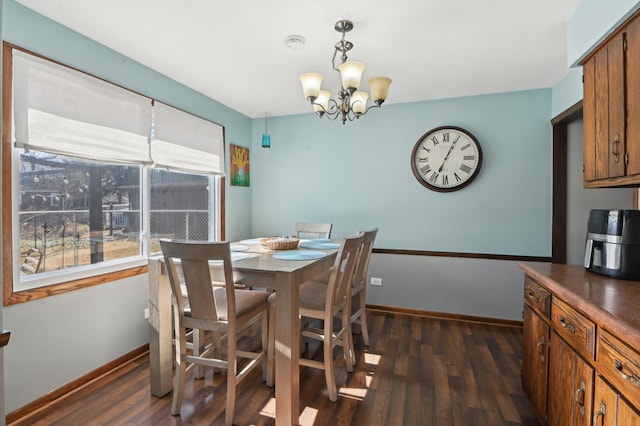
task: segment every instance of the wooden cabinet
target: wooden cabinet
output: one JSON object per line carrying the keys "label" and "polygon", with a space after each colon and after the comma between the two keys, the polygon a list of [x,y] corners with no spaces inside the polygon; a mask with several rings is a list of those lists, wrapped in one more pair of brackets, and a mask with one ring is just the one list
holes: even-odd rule
{"label": "wooden cabinet", "polygon": [[550,328],[549,322],[551,297],[549,292],[532,280],[526,279],[524,287],[524,294],[525,304],[523,314],[523,337],[522,382],[523,390],[531,402],[538,420],[542,424],[546,422],[547,412],[547,389]]}
{"label": "wooden cabinet", "polygon": [[573,308],[568,304],[557,298],[553,298],[552,305],[551,315],[553,327],[557,334],[563,338],[575,351],[590,362],[594,361],[595,355],[595,338],[596,328],[594,322]]}
{"label": "wooden cabinet", "polygon": [[547,404],[547,391],[548,363],[550,327],[530,306],[525,305],[523,316],[523,347],[522,384],[524,392],[530,400],[536,414],[538,421],[542,424],[546,422]]}
{"label": "wooden cabinet", "polygon": [[640,104],[640,17],[636,17],[624,24],[582,62],[584,83],[583,113],[584,131],[584,187],[603,187],[636,185],[640,183]]}
{"label": "wooden cabinet", "polygon": [[587,426],[591,424],[592,407],[591,405],[593,388],[594,370],[578,353],[555,332],[552,332],[551,337],[548,398],[549,403],[548,416],[548,425],[559,426],[582,425]]}
{"label": "wooden cabinet", "polygon": [[594,407],[593,426],[640,426],[640,414],[612,387],[601,377],[597,377],[595,384]]}
{"label": "wooden cabinet", "polygon": [[[532,266],[521,264],[525,274],[524,288],[522,386],[534,409],[540,424],[553,426],[594,425],[640,426],[640,316],[637,308],[640,304],[640,283],[614,279],[587,272],[580,266],[536,264]],[[540,269],[550,276],[545,277]]]}

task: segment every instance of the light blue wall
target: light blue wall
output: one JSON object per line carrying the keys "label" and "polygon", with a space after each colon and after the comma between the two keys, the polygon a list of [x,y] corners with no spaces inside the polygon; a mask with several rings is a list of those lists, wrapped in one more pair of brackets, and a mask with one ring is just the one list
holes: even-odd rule
{"label": "light blue wall", "polygon": [[566,77],[553,87],[552,92],[552,107],[551,116],[555,117],[569,108],[578,102],[583,99],[582,70],[582,66],[570,68]]}
{"label": "light blue wall", "polygon": [[567,22],[567,43],[568,65],[576,65],[583,56],[603,39],[621,22],[629,16],[640,7],[640,1],[634,0],[582,0],[580,4],[574,12]]}
{"label": "light blue wall", "polygon": [[580,5],[568,20],[567,25],[567,44],[568,66],[572,67],[568,75],[553,88],[552,114],[553,118],[582,99],[583,95],[582,74],[582,67],[577,64],[594,47],[611,33],[618,24],[628,17],[640,7],[640,1],[634,0],[617,0],[613,1],[593,0],[582,0]]}
{"label": "light blue wall", "polygon": [[[291,233],[295,221],[328,221],[334,223],[334,236],[345,236],[365,227],[380,226],[376,248],[539,256],[550,256],[551,239],[551,128],[550,124],[551,90],[546,89],[384,106],[379,110],[372,110],[360,120],[344,125],[309,114],[269,118],[272,149],[259,148],[264,119],[254,120],[252,164],[253,210],[253,229],[255,235],[274,235]],[[410,154],[418,139],[429,130],[442,125],[460,126],[474,134],[482,146],[484,159],[481,173],[470,186],[454,193],[439,193],[428,190],[416,181],[410,169]]]}

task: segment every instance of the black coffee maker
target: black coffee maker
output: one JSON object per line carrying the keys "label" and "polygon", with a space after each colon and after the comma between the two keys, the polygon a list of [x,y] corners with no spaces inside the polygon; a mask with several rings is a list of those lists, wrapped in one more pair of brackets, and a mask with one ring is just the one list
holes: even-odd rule
{"label": "black coffee maker", "polygon": [[621,279],[640,280],[640,210],[609,210],[595,209],[590,211],[588,222],[585,249],[584,266],[587,270],[597,273]]}

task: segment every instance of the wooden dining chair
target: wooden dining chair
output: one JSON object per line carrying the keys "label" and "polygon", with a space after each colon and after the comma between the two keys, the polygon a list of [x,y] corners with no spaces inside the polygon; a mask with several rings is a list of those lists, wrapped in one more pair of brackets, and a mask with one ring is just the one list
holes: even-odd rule
{"label": "wooden dining chair", "polygon": [[[313,319],[322,321],[322,328],[315,327],[315,322],[301,321],[301,336],[321,341],[323,346],[323,362],[305,358],[300,358],[300,365],[324,370],[329,398],[334,403],[337,399],[337,389],[334,368],[334,357],[333,353],[336,346],[342,346],[347,371],[353,371],[352,358],[349,352],[349,338],[351,334],[350,321],[350,292],[354,270],[356,266],[362,242],[363,235],[345,238],[336,257],[332,272],[328,283],[309,281],[301,284],[299,291],[299,315],[301,319]],[[270,332],[269,336],[267,380],[268,385],[274,385],[275,337],[275,311],[277,307],[277,292],[269,297]],[[335,320],[338,313],[343,313],[343,318],[338,325]]]}
{"label": "wooden dining chair", "polygon": [[[370,342],[367,322],[366,303],[366,294],[368,271],[369,265],[374,243],[378,232],[378,227],[367,231],[363,231],[363,240],[357,267],[356,268],[352,285],[351,296],[352,300],[351,309],[351,324],[359,324],[365,346],[369,346]],[[354,346],[352,336],[350,336],[350,349],[354,354]],[[355,354],[353,361],[355,365]]]}
{"label": "wooden dining chair", "polygon": [[[365,231],[360,231],[363,235],[362,245],[359,254],[357,265],[354,270],[351,293],[351,317],[352,331],[354,331],[354,324],[359,326],[365,346],[370,346],[370,341],[367,321],[366,304],[366,288],[369,265],[374,243],[378,232],[378,227]],[[321,282],[328,283],[331,275],[332,270],[316,276],[313,280],[317,282]],[[352,358],[352,364],[356,364],[355,351],[352,334],[349,341],[349,352]]]}
{"label": "wooden dining chair", "polygon": [[332,223],[311,223],[297,222],[295,226],[295,233],[298,238],[330,238],[332,227]]}
{"label": "wooden dining chair", "polygon": [[[174,316],[174,331],[176,335],[175,365],[176,364],[171,414],[178,415],[182,404],[186,372],[195,366],[204,366],[227,370],[227,387],[225,424],[231,426],[235,409],[236,387],[255,367],[262,365],[265,369],[268,325],[267,300],[269,293],[261,291],[236,289],[234,285],[229,242],[175,241],[161,239],[160,242],[166,266],[172,293]],[[260,321],[261,323],[262,341],[261,350],[254,352],[237,350],[237,341],[241,332]],[[187,334],[191,331],[200,333],[211,332],[213,343],[200,352],[195,344],[192,352],[187,352]],[[211,268],[216,269],[215,279],[221,278],[221,282],[212,281]],[[250,359],[242,364],[243,368],[239,371],[239,359]],[[221,355],[226,352],[226,359]]]}

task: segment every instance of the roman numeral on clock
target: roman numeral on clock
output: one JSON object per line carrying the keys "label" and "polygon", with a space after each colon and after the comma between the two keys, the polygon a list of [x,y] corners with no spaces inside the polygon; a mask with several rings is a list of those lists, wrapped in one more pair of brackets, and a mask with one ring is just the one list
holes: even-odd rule
{"label": "roman numeral on clock", "polygon": [[459,169],[465,172],[465,173],[469,173],[473,170],[468,165],[462,164]]}
{"label": "roman numeral on clock", "polygon": [[428,174],[431,170],[431,169],[430,165],[426,165],[420,169],[420,174],[424,176]]}

